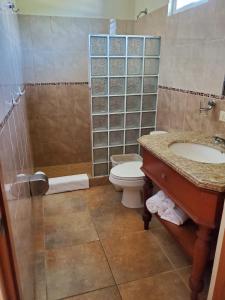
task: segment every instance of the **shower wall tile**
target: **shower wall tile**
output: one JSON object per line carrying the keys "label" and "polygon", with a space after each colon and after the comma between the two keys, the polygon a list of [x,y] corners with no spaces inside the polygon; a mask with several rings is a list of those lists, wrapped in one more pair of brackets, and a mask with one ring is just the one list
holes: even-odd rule
{"label": "shower wall tile", "polygon": [[93,145],[94,147],[98,147],[107,146],[108,144],[108,133],[106,132],[99,132],[97,133],[93,133]]}
{"label": "shower wall tile", "polygon": [[126,139],[126,144],[130,144],[137,143],[137,139],[139,138],[139,130],[137,129],[138,130],[134,129],[136,130],[126,130],[126,134],[125,141]]}
{"label": "shower wall tile", "polygon": [[143,38],[135,37],[129,37],[128,40],[128,44],[127,55],[130,56],[142,56],[143,54],[144,39]]}
{"label": "shower wall tile", "polygon": [[103,116],[99,115],[101,116],[93,116],[93,129],[94,131],[101,130],[107,130],[108,128],[108,116]]}
{"label": "shower wall tile", "polygon": [[128,77],[127,80],[127,94],[140,94],[141,92],[142,82],[142,78],[140,77]]}
{"label": "shower wall tile", "polygon": [[92,99],[92,109],[93,113],[107,113],[108,111],[108,97],[96,97]]}
{"label": "shower wall tile", "polygon": [[143,81],[143,92],[146,93],[155,93],[157,92],[158,84],[158,77],[145,77]]}
{"label": "shower wall tile", "polygon": [[[78,82],[88,81],[88,34],[107,34],[109,29],[109,21],[105,19],[85,18],[59,17],[38,16],[24,15],[19,15],[19,24],[21,32],[21,39],[23,59],[23,70],[24,78],[26,83],[46,82],[62,82],[66,81],[71,82],[77,81]],[[134,21],[124,20],[118,20],[118,34],[133,34]],[[102,38],[103,42],[97,41],[93,55],[105,55],[106,46]]]}
{"label": "shower wall tile", "polygon": [[112,76],[124,76],[126,71],[125,70],[125,59],[123,58],[110,58],[109,63],[109,74]]}
{"label": "shower wall tile", "polygon": [[92,94],[93,96],[106,95],[108,94],[108,79],[106,78],[92,78]]}
{"label": "shower wall tile", "polygon": [[112,95],[121,95],[125,94],[125,79],[123,78],[110,78],[109,83],[109,94]]}
{"label": "shower wall tile", "polygon": [[126,109],[128,112],[133,111],[140,111],[141,109],[141,96],[136,95],[134,96],[127,96],[126,101]]}
{"label": "shower wall tile", "polygon": [[111,115],[110,116],[110,129],[120,129],[124,128],[124,115],[122,114],[113,114]]}
{"label": "shower wall tile", "polygon": [[[48,166],[62,164],[85,162],[91,161],[90,122],[90,109],[88,85],[47,85],[35,86],[27,85],[27,108],[30,127],[30,132],[32,149],[35,167]],[[57,133],[57,142],[55,137]],[[82,143],[78,142],[82,140]]]}
{"label": "shower wall tile", "polygon": [[156,59],[146,58],[144,64],[144,74],[147,75],[158,75],[159,73],[159,59]]}
{"label": "shower wall tile", "polygon": [[109,148],[109,157],[111,157],[113,155],[118,155],[123,154],[123,147],[121,146],[119,147],[113,147]]}
{"label": "shower wall tile", "polygon": [[109,44],[109,55],[112,56],[125,56],[126,54],[126,39],[123,37],[110,37]]}
{"label": "shower wall tile", "polygon": [[145,55],[148,56],[159,56],[160,54],[160,39],[151,38],[147,38],[145,42]]}
{"label": "shower wall tile", "polygon": [[111,96],[113,97],[109,97],[109,110],[111,113],[120,112],[124,112],[125,101],[125,97],[123,96]]}
{"label": "shower wall tile", "polygon": [[139,154],[139,146],[137,145],[128,145],[130,146],[126,146],[125,149],[125,153],[128,154],[133,154],[134,153]]}
{"label": "shower wall tile", "polygon": [[91,56],[106,56],[108,51],[107,40],[107,38],[105,37],[91,37],[91,48],[90,50]]}
{"label": "shower wall tile", "polygon": [[143,98],[142,103],[142,107],[143,111],[146,110],[156,110],[157,99],[157,95],[144,95]]}
{"label": "shower wall tile", "polygon": [[143,62],[142,58],[128,58],[128,62],[127,64],[128,72],[127,70],[128,75],[142,75],[143,63]]}
{"label": "shower wall tile", "polygon": [[155,119],[156,115],[155,112],[143,112],[142,115],[142,127],[151,127],[155,126]]}
{"label": "shower wall tile", "polygon": [[126,128],[138,128],[140,125],[140,113],[130,113],[126,115]]}
{"label": "shower wall tile", "polygon": [[103,58],[92,58],[91,63],[91,72],[92,76],[104,76],[108,75],[108,63],[107,59]]}
{"label": "shower wall tile", "polygon": [[94,149],[93,154],[94,162],[99,163],[103,162],[107,162],[108,160],[108,149],[106,148],[102,148],[104,149]]}
{"label": "shower wall tile", "polygon": [[104,163],[106,164],[99,164],[94,166],[94,175],[97,176],[101,176],[108,175],[108,163]]}
{"label": "shower wall tile", "polygon": [[113,131],[109,132],[109,145],[113,146],[114,145],[122,145],[124,140],[124,131],[120,130],[122,131]]}

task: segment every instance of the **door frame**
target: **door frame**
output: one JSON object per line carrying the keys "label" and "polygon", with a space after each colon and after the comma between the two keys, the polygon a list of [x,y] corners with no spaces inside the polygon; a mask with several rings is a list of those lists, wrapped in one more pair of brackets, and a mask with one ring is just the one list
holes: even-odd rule
{"label": "door frame", "polygon": [[219,233],[218,237],[216,250],[212,274],[209,291],[207,300],[214,300],[225,299],[225,278],[224,274],[225,264],[225,204],[224,206],[223,213],[221,221]]}
{"label": "door frame", "polygon": [[2,289],[5,296],[7,300],[18,300],[22,299],[20,287],[19,282],[19,274],[17,266],[15,252],[14,248],[12,231],[8,208],[7,200],[4,189],[2,177],[1,166],[0,167],[0,274],[1,279],[0,283],[3,285]]}
{"label": "door frame", "polygon": [[215,284],[213,294],[213,300],[224,299],[225,299],[225,276],[224,272],[225,268],[225,229],[223,239],[221,251],[218,268],[218,272],[217,272]]}

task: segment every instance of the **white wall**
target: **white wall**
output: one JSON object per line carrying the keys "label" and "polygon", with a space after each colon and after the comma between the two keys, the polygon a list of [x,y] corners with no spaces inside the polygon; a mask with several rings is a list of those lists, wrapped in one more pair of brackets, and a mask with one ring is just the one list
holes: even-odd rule
{"label": "white wall", "polygon": [[88,17],[99,18],[106,18],[129,19],[133,19],[134,13],[134,6],[135,0],[65,0],[67,1],[59,0],[16,0],[16,2],[21,14],[32,15],[58,16]]}
{"label": "white wall", "polygon": [[135,16],[133,17],[137,18],[136,17],[140,11],[144,10],[146,7],[150,13],[151,12],[160,8],[168,4],[169,1],[167,0],[135,0],[134,10],[135,12]]}

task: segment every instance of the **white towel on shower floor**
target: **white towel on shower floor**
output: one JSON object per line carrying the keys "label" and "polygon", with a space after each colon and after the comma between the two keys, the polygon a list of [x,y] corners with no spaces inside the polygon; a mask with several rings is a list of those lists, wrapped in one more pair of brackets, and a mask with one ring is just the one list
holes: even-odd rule
{"label": "white towel on shower floor", "polygon": [[88,189],[89,187],[89,179],[87,174],[78,174],[80,175],[75,175],[59,177],[51,178],[49,180],[49,189],[46,194],[46,195],[59,193],[73,191],[83,189]]}
{"label": "white towel on shower floor", "polygon": [[174,207],[176,208],[169,208],[161,215],[161,219],[168,221],[177,225],[181,225],[188,219],[188,215],[181,209],[178,207]]}
{"label": "white towel on shower floor", "polygon": [[157,213],[161,205],[163,200],[166,199],[166,196],[163,191],[160,191],[158,192],[147,200],[146,203],[147,209],[152,213]]}

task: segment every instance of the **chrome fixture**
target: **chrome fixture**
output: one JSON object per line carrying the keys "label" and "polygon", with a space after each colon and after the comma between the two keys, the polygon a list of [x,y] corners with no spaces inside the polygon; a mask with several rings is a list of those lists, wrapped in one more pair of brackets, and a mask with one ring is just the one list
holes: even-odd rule
{"label": "chrome fixture", "polygon": [[25,88],[21,89],[21,88],[20,86],[18,91],[19,92],[17,92],[15,97],[12,97],[12,103],[13,105],[17,105],[20,101],[21,95],[22,97],[25,93]]}
{"label": "chrome fixture", "polygon": [[211,110],[216,106],[216,102],[213,100],[209,100],[208,102],[208,106],[206,107],[201,106],[201,103],[200,106],[200,112],[206,112]]}
{"label": "chrome fixture", "polygon": [[16,4],[12,1],[8,1],[8,8],[12,10],[14,13],[18,13],[19,11],[19,9],[17,9]]}
{"label": "chrome fixture", "polygon": [[214,143],[217,144],[225,146],[225,137],[221,137],[220,135],[217,135],[213,136]]}
{"label": "chrome fixture", "polygon": [[19,11],[19,9],[17,9],[16,4],[12,1],[7,1],[0,4],[0,10],[9,9],[14,13],[18,13]]}
{"label": "chrome fixture", "polygon": [[30,191],[32,196],[40,196],[45,195],[49,188],[49,181],[47,175],[41,172],[36,172],[36,173],[30,176],[29,181],[30,187]]}
{"label": "chrome fixture", "polygon": [[140,12],[137,16],[137,21],[139,19],[142,14],[147,15],[148,13],[148,9],[146,8],[145,10],[141,11]]}

